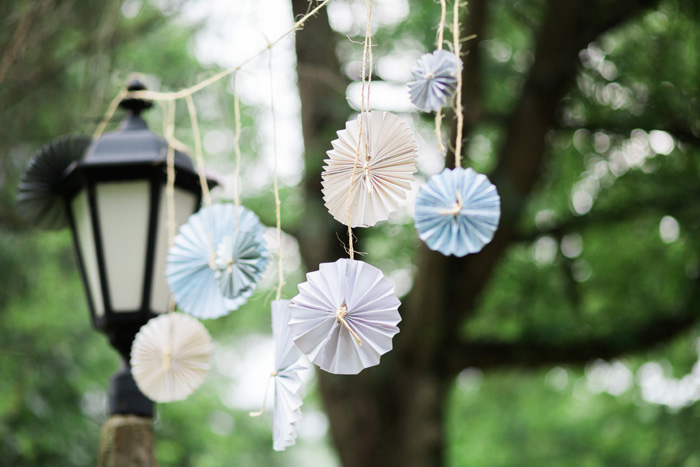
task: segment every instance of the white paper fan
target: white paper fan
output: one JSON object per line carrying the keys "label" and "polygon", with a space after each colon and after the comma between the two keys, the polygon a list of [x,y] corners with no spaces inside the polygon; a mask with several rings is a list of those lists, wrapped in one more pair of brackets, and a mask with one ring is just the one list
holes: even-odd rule
{"label": "white paper fan", "polygon": [[298,393],[302,385],[298,372],[307,367],[298,362],[302,352],[294,344],[288,323],[290,319],[289,300],[277,300],[272,302],[272,326],[275,345],[275,390],[273,428],[273,448],[278,451],[283,450],[287,447],[295,444],[299,422],[302,417],[300,408],[302,404],[302,399]]}
{"label": "white paper fan", "polygon": [[141,392],[155,402],[170,402],[185,399],[201,385],[209,368],[212,349],[211,337],[206,329],[197,319],[183,313],[168,313],[152,319],[137,332],[132,348],[130,363],[133,377]]}
{"label": "white paper fan", "polygon": [[307,282],[298,285],[299,293],[289,306],[292,318],[289,324],[296,344],[309,358],[323,370],[338,374],[358,374],[362,369],[379,364],[380,356],[392,349],[392,337],[399,332],[397,325],[401,319],[398,310],[400,302],[394,293],[394,286],[377,268],[363,262],[349,259],[340,259],[334,263],[322,263],[318,271],[307,273]]}
{"label": "white paper fan", "polygon": [[[375,111],[362,114],[363,123],[362,140],[356,168],[355,163],[358,148],[359,122],[356,118],[347,122],[344,130],[338,131],[338,139],[332,141],[333,149],[328,151],[322,178],[323,192],[325,204],[332,216],[341,223],[348,225],[348,196],[350,196],[350,227],[368,227],[388,218],[389,214],[397,209],[399,200],[405,199],[416,170],[417,147],[412,131],[406,123],[392,113]],[[353,188],[350,193],[351,179]]]}
{"label": "white paper fan", "polygon": [[253,212],[241,206],[236,217],[236,207],[231,204],[217,204],[202,209],[190,217],[187,223],[182,226],[169,251],[166,273],[168,284],[179,307],[184,311],[196,317],[203,319],[220,317],[241,306],[253,292],[254,286],[243,287],[237,290],[241,295],[229,297],[223,295],[218,280],[222,275],[216,263],[216,250],[226,238],[235,234],[238,225],[239,234],[243,232],[251,232],[259,237],[261,243],[265,228]]}

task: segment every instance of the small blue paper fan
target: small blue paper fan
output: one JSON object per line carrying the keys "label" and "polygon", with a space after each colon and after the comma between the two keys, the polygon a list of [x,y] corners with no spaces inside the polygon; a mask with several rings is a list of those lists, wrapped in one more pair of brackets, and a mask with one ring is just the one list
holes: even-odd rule
{"label": "small blue paper fan", "polygon": [[228,297],[223,295],[217,277],[222,276],[217,266],[216,250],[225,238],[235,235],[237,226],[239,232],[249,232],[257,236],[263,242],[264,227],[253,212],[240,206],[236,217],[236,206],[229,204],[220,204],[203,208],[189,218],[188,222],[182,226],[169,251],[166,273],[168,284],[179,307],[184,311],[200,319],[216,318],[225,315],[243,305],[253,292],[254,286],[240,291],[240,295]]}
{"label": "small blue paper fan", "polygon": [[454,255],[459,257],[478,252],[491,241],[498,226],[501,212],[500,207],[500,198],[495,187],[485,175],[480,174],[469,168],[465,169],[460,167],[453,169],[444,169],[442,173],[432,176],[427,183],[421,186],[417,195],[415,207],[415,226],[420,238],[425,242],[430,249],[438,251],[445,255]]}
{"label": "small blue paper fan", "polygon": [[412,71],[415,81],[408,83],[410,98],[414,105],[424,112],[437,111],[447,104],[447,100],[453,96],[456,89],[458,76],[462,68],[462,61],[456,57],[454,53],[444,50],[437,50],[432,53],[422,55],[418,60]]}
{"label": "small blue paper fan", "polygon": [[255,225],[251,226],[241,226],[231,235],[224,238],[217,248],[216,265],[218,269],[217,278],[222,295],[228,298],[234,298],[246,292],[255,288],[263,273],[268,263],[268,254],[263,236]]}

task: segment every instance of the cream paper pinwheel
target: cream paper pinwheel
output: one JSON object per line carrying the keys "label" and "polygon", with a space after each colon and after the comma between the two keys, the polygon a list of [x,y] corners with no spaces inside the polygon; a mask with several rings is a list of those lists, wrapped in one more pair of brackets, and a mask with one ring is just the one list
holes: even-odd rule
{"label": "cream paper pinwheel", "polygon": [[358,136],[360,132],[360,124],[358,118],[348,121],[344,130],[338,131],[338,139],[332,141],[333,149],[328,151],[322,178],[323,192],[325,204],[332,216],[340,222],[351,227],[368,227],[388,218],[390,213],[397,210],[399,201],[405,199],[416,170],[417,146],[412,131],[406,123],[393,114],[386,112],[373,111],[362,113],[362,140],[358,147]]}
{"label": "cream paper pinwheel", "polygon": [[394,286],[377,268],[361,261],[340,259],[333,263],[322,263],[318,271],[307,274],[307,282],[298,285],[299,294],[292,299],[290,328],[295,337],[294,342],[309,358],[323,370],[338,374],[358,374],[362,369],[379,364],[381,355],[392,349],[392,337],[399,332],[397,325],[401,319],[398,310],[400,302],[394,293]]}
{"label": "cream paper pinwheel", "polygon": [[298,393],[302,385],[298,372],[307,367],[298,361],[302,353],[293,342],[292,337],[288,323],[290,319],[289,300],[274,300],[272,304],[272,326],[275,345],[275,370],[274,374],[275,382],[274,415],[273,420],[273,449],[279,451],[295,444],[299,422],[302,416],[300,408],[302,404],[302,399]]}
{"label": "cream paper pinwheel", "polygon": [[210,366],[210,357],[212,350],[211,338],[205,327],[196,319],[183,313],[169,313],[152,319],[139,330],[132,346],[130,363],[133,377],[140,391],[155,402],[170,402],[185,399],[201,385]]}

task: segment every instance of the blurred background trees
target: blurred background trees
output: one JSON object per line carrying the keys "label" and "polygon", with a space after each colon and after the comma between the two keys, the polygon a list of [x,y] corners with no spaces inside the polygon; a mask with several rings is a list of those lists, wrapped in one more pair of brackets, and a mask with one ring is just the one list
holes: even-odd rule
{"label": "blurred background trees", "polygon": [[[395,282],[403,302],[401,332],[380,365],[351,378],[320,374],[319,382],[309,381],[299,444],[284,453],[272,453],[269,419],[248,419],[248,404],[258,404],[266,376],[254,356],[269,346],[269,292],[263,287],[248,305],[228,317],[206,324],[217,343],[217,355],[209,382],[186,402],[158,406],[156,451],[161,465],[528,465],[700,465],[700,452],[693,434],[699,429],[698,300],[700,270],[698,157],[700,149],[700,8],[691,0],[548,1],[472,0],[464,11],[462,36],[478,35],[465,43],[464,87],[466,164],[489,175],[503,198],[503,218],[496,240],[481,253],[464,259],[444,258],[426,250],[415,235],[408,206],[385,224],[358,232],[360,249]],[[131,71],[143,72],[151,88],[177,89],[193,84],[225,64],[213,48],[244,48],[241,42],[212,41],[224,28],[201,1],[42,1],[6,1],[0,7],[0,353],[0,458],[8,465],[95,465],[98,428],[104,420],[107,379],[119,362],[104,338],[91,331],[68,234],[28,231],[14,209],[17,181],[30,157],[44,142],[63,133],[90,133]],[[343,255],[341,226],[327,214],[320,200],[320,171],[325,152],[357,102],[361,47],[346,39],[362,39],[365,2],[336,0],[274,55],[280,68],[274,80],[293,85],[295,68],[300,97],[277,93],[281,117],[294,132],[280,134],[283,145],[305,149],[289,156],[283,193],[285,248],[291,251],[286,296],[291,297],[305,270]],[[410,67],[421,53],[433,49],[439,6],[428,0],[376,0],[374,17],[376,65],[371,107],[399,113],[415,127],[420,147],[420,180],[440,171],[445,163],[436,152],[430,118],[418,115],[406,102]],[[261,85],[239,87],[244,107],[244,201],[269,225],[275,224],[270,179],[267,59],[249,72]],[[231,173],[232,96],[230,83],[220,83],[197,95],[209,167],[226,175]],[[227,15],[242,22],[272,21],[259,11],[272,8],[282,17],[307,11],[306,1],[227,6]],[[186,113],[181,112],[176,137],[190,143]],[[149,116],[152,129],[161,130],[158,109]]]}

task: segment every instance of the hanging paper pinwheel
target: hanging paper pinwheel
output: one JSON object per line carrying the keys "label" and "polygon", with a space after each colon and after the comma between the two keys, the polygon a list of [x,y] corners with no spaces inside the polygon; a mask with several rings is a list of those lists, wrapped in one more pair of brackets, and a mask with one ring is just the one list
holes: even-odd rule
{"label": "hanging paper pinwheel", "polygon": [[202,324],[193,317],[180,313],[169,313],[152,319],[138,331],[132,346],[130,363],[133,377],[139,388],[147,397],[157,402],[170,402],[185,399],[201,385],[209,368],[212,345],[210,335]]}
{"label": "hanging paper pinwheel", "polygon": [[444,169],[442,173],[432,176],[427,183],[421,187],[417,195],[415,207],[415,225],[420,237],[430,249],[438,251],[446,255],[454,255],[460,257],[480,251],[493,237],[500,219],[500,199],[495,187],[485,175],[479,174],[472,169],[459,167],[454,169]]}
{"label": "hanging paper pinwheel", "polygon": [[391,113],[374,111],[362,114],[362,141],[358,148],[359,120],[348,121],[344,130],[338,131],[338,139],[332,141],[333,149],[327,152],[328,156],[322,176],[323,194],[326,207],[336,220],[352,227],[368,227],[388,218],[389,214],[397,209],[399,200],[405,199],[416,170],[417,146],[412,132],[406,123]]}
{"label": "hanging paper pinwheel", "polygon": [[361,261],[340,259],[333,263],[322,263],[318,271],[307,274],[307,282],[299,284],[299,294],[291,300],[290,310],[292,318],[289,325],[295,337],[294,342],[312,361],[326,371],[338,374],[358,374],[362,369],[379,364],[380,356],[392,349],[392,337],[399,332],[397,325],[401,319],[398,310],[400,302],[394,293],[394,287],[379,269]]}
{"label": "hanging paper pinwheel", "polygon": [[290,319],[289,300],[274,300],[272,304],[272,326],[275,345],[275,395],[273,425],[273,449],[279,451],[295,444],[299,422],[302,416],[300,408],[302,404],[302,399],[298,393],[302,384],[298,372],[307,367],[298,361],[302,353],[293,342],[291,332],[288,324]]}
{"label": "hanging paper pinwheel", "polygon": [[447,104],[447,100],[454,95],[457,84],[457,76],[462,67],[462,61],[456,57],[454,53],[444,50],[437,50],[432,53],[425,54],[420,57],[412,71],[413,76],[416,81],[408,83],[411,101],[421,110],[425,112],[437,111]]}
{"label": "hanging paper pinwheel", "polygon": [[56,139],[44,146],[34,157],[24,173],[19,185],[17,197],[19,211],[23,218],[35,227],[47,230],[57,230],[68,226],[65,203],[62,195],[58,190],[58,186],[62,182],[64,172],[70,164],[82,158],[92,140],[86,136],[65,136]]}
{"label": "hanging paper pinwheel", "polygon": [[234,298],[253,290],[263,273],[268,263],[268,252],[265,245],[263,234],[256,228],[245,230],[239,226],[239,230],[231,235],[225,237],[218,247],[216,256],[217,278],[222,296],[229,298]]}
{"label": "hanging paper pinwheel", "polygon": [[[259,274],[253,272],[265,267],[267,254],[263,240],[264,227],[253,212],[243,207],[239,207],[237,217],[235,205],[222,204],[206,207],[190,217],[187,223],[182,226],[169,252],[166,274],[169,286],[180,308],[191,315],[204,319],[220,317],[244,304],[253,292]],[[253,254],[259,254],[261,258],[255,259]],[[217,259],[217,249],[222,255]],[[225,296],[221,291],[229,293]]]}

